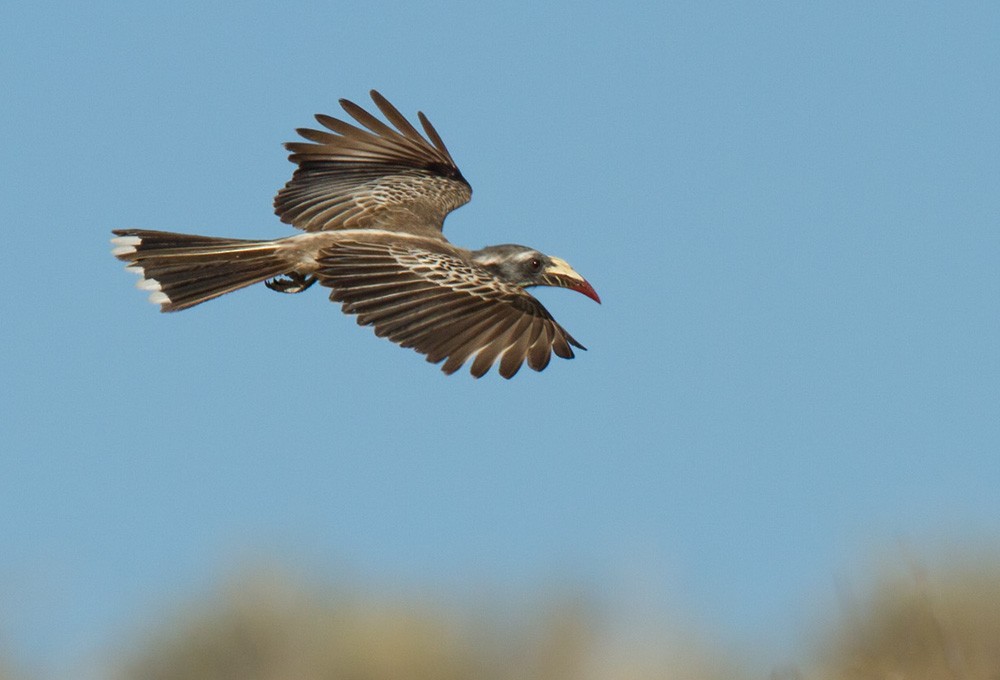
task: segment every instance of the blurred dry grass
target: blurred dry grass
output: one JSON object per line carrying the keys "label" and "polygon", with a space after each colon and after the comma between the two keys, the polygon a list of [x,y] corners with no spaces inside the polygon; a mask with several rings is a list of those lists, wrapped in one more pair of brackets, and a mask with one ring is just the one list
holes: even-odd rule
{"label": "blurred dry grass", "polygon": [[179,615],[177,621],[164,625],[139,646],[144,650],[120,662],[115,677],[121,680],[589,680],[644,680],[648,678],[683,678],[687,680],[730,680],[733,671],[712,658],[693,659],[689,648],[671,658],[661,649],[646,649],[644,653],[615,658],[587,606],[572,598],[561,598],[514,619],[481,607],[457,611],[418,600],[386,602],[294,586],[284,579],[258,576],[237,581],[221,595]]}
{"label": "blurred dry grass", "polygon": [[[470,603],[452,607],[422,598],[385,598],[324,589],[275,572],[261,572],[235,580],[211,597],[197,599],[120,645],[122,655],[110,663],[109,676],[120,680],[633,680],[737,680],[751,676],[729,654],[646,620],[626,634],[605,622],[586,602],[567,596],[525,606],[513,613]],[[801,659],[801,666],[773,670],[770,680],[1000,680],[1000,559],[992,557],[953,563],[945,569],[929,571],[915,565],[884,572],[866,596],[843,599],[843,612],[825,617],[825,629],[818,629],[818,651]],[[0,664],[0,680],[26,677],[9,673]]]}
{"label": "blurred dry grass", "polygon": [[861,680],[873,679],[900,680],[1000,680],[1000,561],[993,557],[956,561],[942,571],[929,571],[916,562],[883,576],[874,592],[861,603],[847,601],[842,623],[829,636],[818,676],[827,680]]}
{"label": "blurred dry grass", "polygon": [[144,651],[123,662],[119,677],[147,680],[243,679],[252,680],[351,678],[452,679],[468,677],[491,677],[476,666],[482,661],[469,654],[456,632],[431,606],[394,605],[306,591],[276,577],[257,577],[238,581],[213,600],[194,606],[152,634]]}

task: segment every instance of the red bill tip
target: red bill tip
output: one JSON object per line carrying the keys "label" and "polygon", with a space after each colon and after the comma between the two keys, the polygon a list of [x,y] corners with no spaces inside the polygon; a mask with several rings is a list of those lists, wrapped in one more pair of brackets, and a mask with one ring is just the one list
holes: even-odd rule
{"label": "red bill tip", "polygon": [[594,300],[599,304],[602,304],[599,296],[592,286],[585,279],[583,281],[572,286],[570,288]]}

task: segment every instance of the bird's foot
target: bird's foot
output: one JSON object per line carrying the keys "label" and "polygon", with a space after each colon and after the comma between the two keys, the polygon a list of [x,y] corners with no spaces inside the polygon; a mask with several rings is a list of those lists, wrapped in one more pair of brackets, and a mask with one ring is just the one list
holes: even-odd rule
{"label": "bird's foot", "polygon": [[266,287],[272,290],[283,293],[290,294],[300,293],[306,290],[316,282],[316,277],[312,275],[304,275],[294,272],[264,282]]}

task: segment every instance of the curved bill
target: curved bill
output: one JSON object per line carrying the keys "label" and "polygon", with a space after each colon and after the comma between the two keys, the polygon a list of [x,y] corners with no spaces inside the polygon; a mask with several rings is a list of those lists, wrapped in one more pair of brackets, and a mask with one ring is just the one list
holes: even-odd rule
{"label": "curved bill", "polygon": [[565,261],[556,257],[550,257],[551,263],[543,272],[543,279],[547,285],[567,288],[585,295],[600,304],[601,300],[594,288]]}

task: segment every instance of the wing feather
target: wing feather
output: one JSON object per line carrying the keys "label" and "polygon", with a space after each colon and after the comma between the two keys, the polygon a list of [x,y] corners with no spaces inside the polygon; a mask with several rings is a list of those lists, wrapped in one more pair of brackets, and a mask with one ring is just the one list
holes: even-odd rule
{"label": "wing feather", "polygon": [[376,91],[371,92],[372,99],[386,118],[406,137],[413,139],[421,137],[420,133],[411,124],[386,98]]}
{"label": "wing feather", "polygon": [[477,377],[483,376],[496,361],[502,352],[514,342],[516,338],[523,334],[530,322],[530,316],[524,314],[517,316],[512,315],[502,331],[496,331],[492,338],[483,348],[479,350],[472,364],[471,373]]}
{"label": "wing feather", "polygon": [[371,316],[371,323],[382,321],[388,330],[415,331],[427,322],[440,323],[451,317],[453,312],[462,312],[467,311],[470,301],[455,298],[451,290],[446,290],[434,295],[425,295],[418,299],[405,302],[397,302],[389,311]]}
{"label": "wing feather", "polygon": [[550,355],[551,341],[548,326],[543,323],[539,325],[537,338],[531,345],[528,352],[528,359],[529,367],[536,371],[541,371],[546,368],[550,360],[551,354]]}
{"label": "wing feather", "polygon": [[[466,331],[474,325],[490,319],[488,313],[479,314],[467,305],[450,307],[443,313],[432,319],[422,320],[410,327],[400,328],[387,336],[402,346],[413,348],[418,346],[427,347],[436,345]],[[421,352],[428,356],[430,352]]]}
{"label": "wing feather", "polygon": [[[399,133],[381,121],[373,115],[361,107],[347,99],[341,99],[340,102],[342,108],[358,122],[366,128],[377,135],[393,140],[399,136]],[[378,100],[373,96],[377,105]]]}
{"label": "wing feather", "polygon": [[437,149],[450,158],[450,154],[442,139],[427,117],[422,112],[418,112],[418,117],[424,130],[429,138]]}
{"label": "wing feather", "polygon": [[528,348],[532,340],[535,326],[535,321],[534,317],[524,316],[521,323],[525,326],[513,334],[514,340],[504,352],[500,364],[499,371],[502,377],[509,379],[517,373],[525,360]]}
{"label": "wing feather", "polygon": [[441,332],[436,343],[429,347],[427,354],[427,360],[432,363],[438,363],[454,353],[472,338],[478,337],[485,328],[495,323],[494,310],[490,309],[484,309],[474,315],[470,315],[456,332],[451,332],[451,328],[446,332]]}

